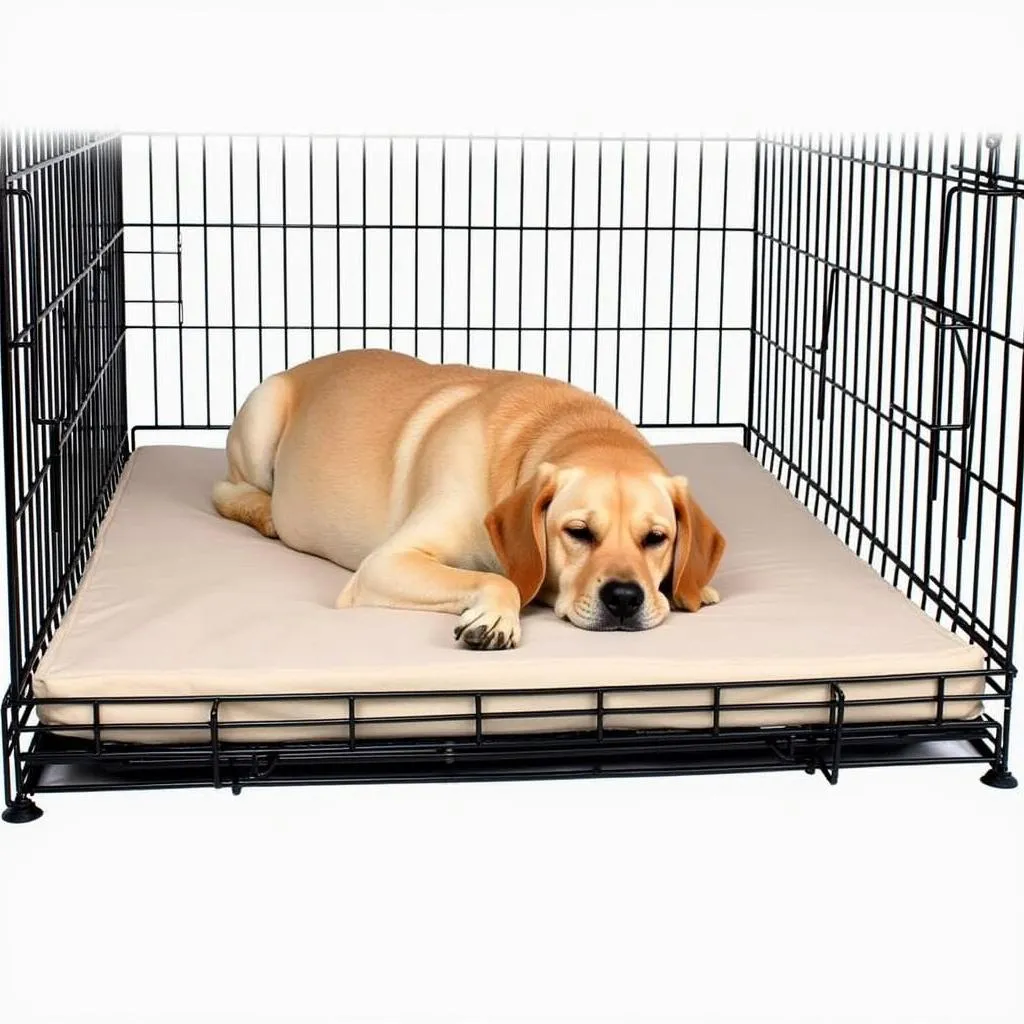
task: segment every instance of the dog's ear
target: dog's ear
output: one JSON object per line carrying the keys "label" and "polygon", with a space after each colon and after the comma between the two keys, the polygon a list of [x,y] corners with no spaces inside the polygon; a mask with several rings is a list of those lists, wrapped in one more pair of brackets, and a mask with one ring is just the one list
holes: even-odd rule
{"label": "dog's ear", "polygon": [[547,559],[545,524],[545,512],[556,491],[557,467],[543,462],[532,476],[489,512],[484,520],[493,548],[508,577],[519,590],[522,607],[526,606],[538,593],[546,575]]}
{"label": "dog's ear", "polygon": [[725,549],[725,538],[711,520],[691,496],[686,478],[679,476],[671,479],[670,485],[677,522],[677,530],[672,569],[670,599],[674,608],[694,612],[705,603],[704,590],[713,578]]}

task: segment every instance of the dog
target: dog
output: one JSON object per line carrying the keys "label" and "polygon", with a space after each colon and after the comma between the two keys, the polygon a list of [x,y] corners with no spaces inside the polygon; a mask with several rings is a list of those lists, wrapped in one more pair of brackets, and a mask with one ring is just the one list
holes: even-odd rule
{"label": "dog", "polygon": [[298,550],[326,558],[355,573],[336,601],[337,608],[372,605],[456,614],[455,641],[475,650],[514,649],[521,640],[520,610],[535,599],[578,627],[589,630],[645,630],[659,625],[673,608],[693,612],[720,599],[711,582],[726,546],[724,537],[694,499],[685,477],[671,476],[638,429],[603,399],[563,382],[526,373],[434,364],[386,350],[359,350],[320,357],[268,378],[246,398],[227,436],[227,479],[215,484],[212,502],[221,516],[241,522]]}

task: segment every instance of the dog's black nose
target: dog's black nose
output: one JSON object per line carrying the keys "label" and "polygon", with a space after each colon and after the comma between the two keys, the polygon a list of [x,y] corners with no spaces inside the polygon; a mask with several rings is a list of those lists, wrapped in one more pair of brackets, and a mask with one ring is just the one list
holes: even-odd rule
{"label": "dog's black nose", "polygon": [[636,613],[644,603],[644,592],[642,587],[635,582],[611,581],[604,584],[599,591],[599,597],[607,609],[617,618],[624,621]]}

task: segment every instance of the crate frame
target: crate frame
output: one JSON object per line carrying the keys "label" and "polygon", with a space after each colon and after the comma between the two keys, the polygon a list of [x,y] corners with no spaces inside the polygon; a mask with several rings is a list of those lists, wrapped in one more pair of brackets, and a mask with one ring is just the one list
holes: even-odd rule
{"label": "crate frame", "polygon": [[[1024,472],[1024,367],[1013,296],[1019,199],[1024,198],[1019,138],[948,139],[760,136],[750,139],[499,139],[330,137],[339,184],[334,223],[314,221],[314,149],[325,137],[280,137],[281,219],[252,225],[235,216],[235,155],[243,137],[228,136],[230,213],[226,225],[207,215],[207,158],[216,143],[205,136],[9,132],[0,137],[0,336],[11,679],[1,702],[5,821],[34,820],[38,792],[255,785],[805,770],[836,782],[843,767],[974,762],[988,766],[982,781],[1001,789],[1014,786],[1008,756]],[[32,676],[78,585],[121,472],[137,442],[153,432],[224,431],[211,410],[210,332],[231,331],[233,408],[244,397],[235,363],[238,333],[258,329],[261,378],[265,332],[283,330],[286,365],[294,364],[288,341],[324,332],[362,331],[362,342],[411,330],[414,342],[437,329],[442,360],[449,334],[464,332],[467,359],[477,330],[493,335],[489,365],[496,365],[498,332],[513,331],[523,360],[523,272],[524,235],[537,232],[543,244],[542,356],[546,373],[550,337],[563,329],[549,321],[549,259],[560,231],[569,237],[568,374],[572,376],[574,334],[593,335],[593,388],[597,391],[599,360],[615,338],[614,401],[619,402],[623,332],[640,340],[639,426],[736,436],[767,469],[889,582],[986,653],[984,714],[968,722],[949,718],[948,674],[937,678],[933,721],[860,725],[845,720],[849,706],[894,703],[883,699],[846,700],[846,679],[677,684],[663,691],[711,690],[711,703],[678,709],[712,713],[711,730],[607,730],[604,705],[610,693],[649,686],[573,688],[580,707],[532,717],[592,715],[591,731],[498,736],[488,729],[506,716],[484,709],[484,699],[520,691],[436,691],[474,704],[464,716],[409,716],[438,725],[435,739],[380,741],[358,736],[374,717],[358,708],[380,698],[425,695],[343,692],[348,736],[331,742],[224,743],[219,715],[231,702],[269,699],[260,694],[209,697],[208,742],[173,745],[112,743],[102,735],[102,707],[119,702],[178,704],[185,698],[62,698],[49,703],[90,705],[93,725],[59,733],[38,723]],[[235,312],[235,239],[255,228],[257,242],[280,227],[284,254],[283,324],[263,324],[263,282],[258,285],[260,324],[241,324]],[[337,233],[339,280],[343,230],[362,235],[362,318],[343,326],[339,283],[336,324],[315,324],[313,257],[316,231]],[[827,685],[826,725],[764,729],[721,728],[720,710],[758,706],[740,699],[747,687]],[[202,233],[206,408],[186,413],[181,237],[190,228]],[[209,236],[226,226],[231,242],[231,320],[224,326],[210,323]],[[367,323],[367,237],[375,231],[389,239],[388,323]],[[665,229],[672,241],[667,325],[648,323],[649,240]],[[730,244],[750,245],[749,323],[724,324],[727,252]],[[309,231],[309,324],[288,319],[288,237]],[[419,313],[421,238],[440,229],[440,326],[422,324]],[[464,322],[445,320],[445,240],[464,230],[468,256]],[[597,232],[593,323],[573,325],[576,245],[586,231]],[[747,344],[746,415],[724,415],[722,357],[726,335]],[[149,211],[141,221],[125,217],[123,146],[148,146]],[[395,235],[409,230],[416,242],[413,323],[395,324]],[[498,243],[505,231],[518,238],[519,304],[516,320],[498,325]],[[696,239],[693,325],[674,321],[677,238],[690,230]],[[194,223],[181,216],[179,145],[196,138],[202,154],[202,216]],[[643,297],[639,327],[622,323],[625,234],[643,239]],[[492,243],[491,323],[473,327],[471,286],[473,237]],[[178,336],[180,417],[161,417],[158,336],[165,329]],[[645,418],[643,361],[659,331],[667,331],[664,417]],[[751,222],[729,222],[729,160],[743,146],[753,155]],[[702,240],[721,236],[718,321],[701,322],[699,307]],[[652,147],[668,146],[673,160],[670,224],[650,223]],[[286,179],[289,145],[308,146],[309,218],[288,220]],[[154,205],[154,143],[174,146],[175,221],[157,219]],[[395,219],[396,144],[415,149],[416,217],[410,226]],[[361,151],[362,217],[343,225],[340,187],[342,146]],[[420,223],[420,156],[440,145],[441,221]],[[369,220],[366,167],[374,146],[387,152],[389,207],[383,222]],[[466,222],[445,222],[446,176],[454,150],[468,156]],[[129,349],[147,358],[151,331],[153,418],[132,414]],[[501,152],[519,154],[519,223],[498,223]],[[578,224],[577,175],[586,146],[597,153],[597,223]],[[702,331],[718,360],[713,413],[698,416],[697,370]],[[696,156],[696,224],[677,223],[680,154]],[[626,224],[627,162],[646,154],[643,223]],[[544,220],[529,224],[524,203],[527,152],[544,168]],[[551,223],[552,171],[571,158],[570,223]],[[615,322],[602,323],[601,243],[618,260]],[[489,153],[493,170],[493,216],[474,223],[473,186]],[[672,356],[692,358],[692,402],[673,407]],[[125,257],[148,258],[152,289],[141,299],[126,288]],[[157,298],[157,258],[177,261],[178,297]],[[619,186],[618,218],[602,225],[602,174]],[[717,146],[725,156],[721,189],[704,179]],[[472,737],[445,738],[450,722],[472,723]],[[178,324],[158,322],[163,305],[177,306]],[[990,505],[996,515],[994,540],[981,527]],[[256,137],[257,209],[263,141]],[[274,696],[275,700],[325,699],[323,694]],[[910,406],[916,353],[917,408]],[[126,247],[141,231],[148,248]],[[178,245],[159,248],[170,229]]]}

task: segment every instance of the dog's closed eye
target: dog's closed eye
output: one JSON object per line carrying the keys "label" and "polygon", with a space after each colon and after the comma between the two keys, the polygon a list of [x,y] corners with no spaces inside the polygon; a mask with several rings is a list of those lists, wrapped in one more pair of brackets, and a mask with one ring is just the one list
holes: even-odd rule
{"label": "dog's closed eye", "polygon": [[595,536],[588,526],[581,524],[571,524],[564,527],[564,532],[569,536],[582,543],[593,543]]}

